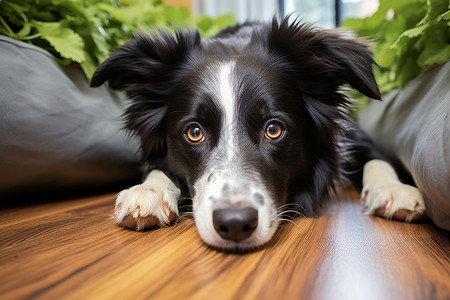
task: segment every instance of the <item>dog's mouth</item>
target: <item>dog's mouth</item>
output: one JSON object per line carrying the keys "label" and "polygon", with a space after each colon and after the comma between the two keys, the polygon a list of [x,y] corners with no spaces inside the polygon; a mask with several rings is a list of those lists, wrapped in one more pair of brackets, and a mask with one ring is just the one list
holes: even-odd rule
{"label": "dog's mouth", "polygon": [[254,216],[258,213],[249,207],[244,209],[228,211],[221,210],[213,212],[213,230],[204,222],[200,221],[196,221],[198,232],[205,243],[214,248],[228,252],[247,252],[254,251],[262,247],[270,241],[277,227],[269,228],[264,229],[257,224],[258,220]]}
{"label": "dog's mouth", "polygon": [[238,184],[226,178],[221,178],[216,176],[215,183],[204,179],[212,176],[205,176],[196,183],[195,188],[196,192],[193,200],[194,216],[197,229],[202,239],[209,245],[215,248],[228,251],[247,251],[256,249],[267,243],[272,237],[275,232],[278,225],[277,213],[272,200],[264,186],[253,180],[249,181],[241,180]]}

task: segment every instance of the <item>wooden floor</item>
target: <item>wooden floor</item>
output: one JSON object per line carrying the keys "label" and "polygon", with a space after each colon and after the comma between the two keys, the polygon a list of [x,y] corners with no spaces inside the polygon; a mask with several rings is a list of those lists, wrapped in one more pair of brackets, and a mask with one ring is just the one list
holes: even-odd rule
{"label": "wooden floor", "polygon": [[117,227],[110,218],[113,209],[114,194],[29,205],[25,207],[2,209],[0,215],[0,299],[270,299],[450,299],[450,246],[449,233],[438,229],[429,223],[407,224],[363,215],[356,200],[358,196],[355,191],[346,191],[341,202],[319,218],[299,218],[293,223],[284,224],[271,243],[261,250],[246,254],[229,254],[210,249],[202,243],[191,220],[185,219],[175,226],[141,233]]}

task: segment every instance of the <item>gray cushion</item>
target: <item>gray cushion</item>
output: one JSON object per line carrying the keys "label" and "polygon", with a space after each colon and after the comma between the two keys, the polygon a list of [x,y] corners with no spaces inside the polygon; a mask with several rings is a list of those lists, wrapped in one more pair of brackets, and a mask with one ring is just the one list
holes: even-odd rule
{"label": "gray cushion", "polygon": [[89,83],[80,68],[73,66],[61,66],[51,54],[37,47],[0,35],[0,193],[73,188],[84,188],[119,182],[138,176],[139,170],[138,146],[135,140],[129,140],[121,129],[120,117],[124,104],[119,95],[104,87],[93,89],[88,87]]}
{"label": "gray cushion", "polygon": [[408,84],[404,90],[392,92],[384,97],[383,102],[372,102],[365,110],[360,117],[360,124],[369,134],[380,148],[387,153],[396,155],[411,173],[417,185],[424,192],[427,213],[438,226],[450,230],[450,60],[446,64],[430,68]]}

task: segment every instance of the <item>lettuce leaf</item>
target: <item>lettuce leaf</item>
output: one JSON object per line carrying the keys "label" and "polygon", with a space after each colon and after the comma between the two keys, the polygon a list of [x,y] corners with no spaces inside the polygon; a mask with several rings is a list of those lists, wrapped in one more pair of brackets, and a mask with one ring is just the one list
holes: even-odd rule
{"label": "lettuce leaf", "polygon": [[207,37],[217,33],[222,28],[235,22],[232,16],[225,16],[214,19],[205,16],[193,17],[188,8],[163,5],[161,0],[0,0],[0,34],[31,43],[45,49],[57,57],[63,64],[74,63],[79,63],[86,76],[90,79],[98,65],[108,57],[113,50],[131,40],[135,31],[154,31],[157,26],[172,30],[181,26],[197,26],[203,37]]}
{"label": "lettuce leaf", "polygon": [[83,40],[79,35],[69,28],[68,28],[57,22],[45,22],[33,21],[32,23],[40,34],[40,38],[47,40],[54,49],[62,56],[70,59],[75,62],[81,63],[85,60],[84,49],[84,44]]}
{"label": "lettuce leaf", "polygon": [[[362,19],[351,18],[344,20],[342,27],[353,31],[359,36],[371,42],[371,49],[374,53],[375,59],[382,68],[374,68],[374,72],[382,93],[386,93],[394,89],[404,88],[409,81],[413,79],[430,66],[437,64],[444,64],[450,57],[450,7],[449,0],[381,0],[378,9],[372,16]],[[355,115],[369,102],[367,98],[359,94],[350,95],[360,99]]]}

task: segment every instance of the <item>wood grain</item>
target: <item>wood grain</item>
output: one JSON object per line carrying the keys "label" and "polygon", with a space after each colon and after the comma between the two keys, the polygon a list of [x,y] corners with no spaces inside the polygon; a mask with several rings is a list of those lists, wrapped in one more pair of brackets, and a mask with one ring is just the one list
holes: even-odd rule
{"label": "wood grain", "polygon": [[356,191],[346,191],[339,201],[318,218],[298,218],[292,223],[285,223],[266,247],[254,252],[243,254],[222,253],[203,244],[191,220],[185,218],[175,226],[144,232],[136,232],[115,226],[111,218],[115,194],[5,209],[0,212],[0,299],[256,299],[450,299],[450,242],[448,232],[440,231],[431,223],[409,224],[364,216],[358,203]]}

